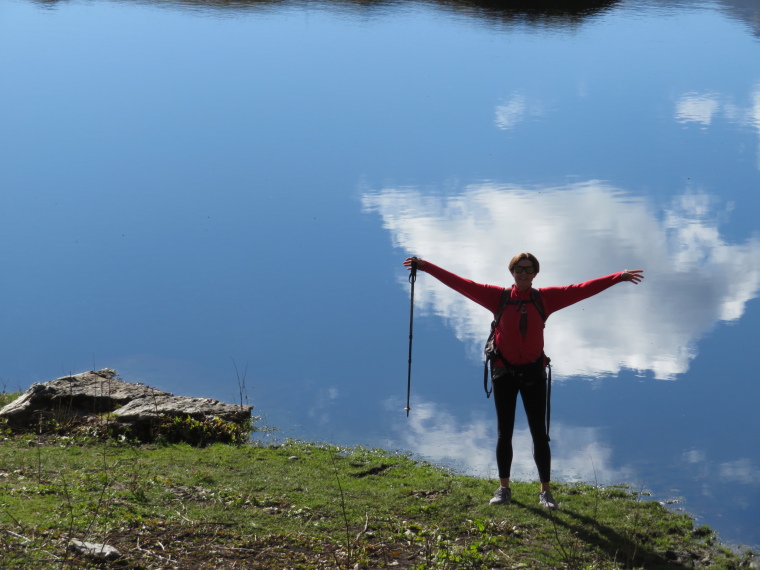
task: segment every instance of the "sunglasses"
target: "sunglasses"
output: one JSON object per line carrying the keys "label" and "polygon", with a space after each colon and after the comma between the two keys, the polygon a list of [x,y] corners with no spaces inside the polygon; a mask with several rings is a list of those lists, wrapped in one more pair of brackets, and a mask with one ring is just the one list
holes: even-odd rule
{"label": "sunglasses", "polygon": [[513,273],[520,274],[524,272],[530,275],[535,273],[535,269],[532,265],[530,266],[525,266],[515,265],[513,269]]}

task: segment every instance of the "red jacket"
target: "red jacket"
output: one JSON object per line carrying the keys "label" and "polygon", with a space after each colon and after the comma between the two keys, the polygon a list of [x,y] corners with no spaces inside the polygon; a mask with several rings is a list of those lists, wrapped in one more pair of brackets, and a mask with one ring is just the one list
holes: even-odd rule
{"label": "red jacket", "polygon": [[[508,305],[502,314],[495,333],[495,342],[500,352],[509,363],[517,365],[533,362],[543,355],[544,345],[544,324],[538,311],[532,303],[527,303],[528,328],[524,339],[519,332],[519,323],[520,313],[517,305]],[[617,283],[622,282],[622,271],[582,283],[568,286],[538,288],[546,317],[559,310],[597,294]],[[449,287],[469,298],[495,314],[498,310],[503,287],[476,283],[453,274],[427,261],[419,269],[428,273]],[[512,286],[511,300],[530,300],[530,291],[522,292]]]}

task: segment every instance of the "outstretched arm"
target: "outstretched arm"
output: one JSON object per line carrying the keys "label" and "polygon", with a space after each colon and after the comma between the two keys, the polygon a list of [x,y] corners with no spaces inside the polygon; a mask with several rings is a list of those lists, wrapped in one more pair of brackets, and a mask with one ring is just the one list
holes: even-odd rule
{"label": "outstretched arm", "polygon": [[496,286],[476,283],[468,279],[463,278],[439,267],[432,263],[416,257],[409,257],[402,263],[407,269],[411,269],[412,264],[416,262],[418,269],[434,277],[447,286],[488,309],[489,311],[493,312],[497,309],[503,288]]}
{"label": "outstretched arm", "polygon": [[556,311],[564,308],[595,295],[618,283],[629,282],[637,284],[644,279],[643,270],[625,270],[607,276],[598,278],[582,283],[567,286],[539,288],[543,300],[547,316]]}

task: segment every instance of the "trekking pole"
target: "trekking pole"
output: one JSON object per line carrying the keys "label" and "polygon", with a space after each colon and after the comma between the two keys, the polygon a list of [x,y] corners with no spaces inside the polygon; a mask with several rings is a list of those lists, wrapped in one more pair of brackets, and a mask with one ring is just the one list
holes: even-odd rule
{"label": "trekking pole", "polygon": [[409,279],[411,285],[410,306],[409,346],[408,361],[407,399],[406,412],[407,417],[409,417],[410,407],[411,374],[412,354],[413,324],[414,294],[414,287],[416,279],[417,265],[416,258],[412,258],[414,259],[411,264]]}

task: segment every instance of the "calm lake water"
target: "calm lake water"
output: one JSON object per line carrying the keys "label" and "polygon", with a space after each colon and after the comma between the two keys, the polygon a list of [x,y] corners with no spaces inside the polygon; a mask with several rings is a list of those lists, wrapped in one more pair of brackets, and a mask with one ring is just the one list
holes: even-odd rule
{"label": "calm lake water", "polygon": [[[547,326],[547,351],[554,363],[552,434],[555,479],[630,484],[688,511],[731,543],[760,546],[760,387],[755,356],[760,318],[760,7],[755,0],[629,0],[571,3],[579,8],[520,11],[485,2],[365,2],[145,0],[0,1],[0,299],[0,389],[14,391],[70,373],[110,366],[127,381],[139,381],[180,394],[250,402],[275,435],[407,451],[478,476],[496,477],[494,404],[483,395],[480,354],[491,316],[422,273],[416,282],[411,414],[405,415],[410,287],[400,262],[413,253],[476,281],[508,284],[507,262],[516,252],[531,251],[542,261],[537,286],[571,284],[627,268],[647,271],[642,285],[623,284],[552,316]],[[515,475],[536,478],[524,416],[517,415]]]}

